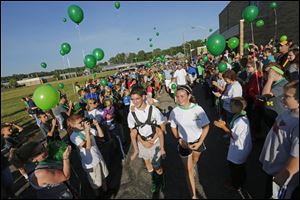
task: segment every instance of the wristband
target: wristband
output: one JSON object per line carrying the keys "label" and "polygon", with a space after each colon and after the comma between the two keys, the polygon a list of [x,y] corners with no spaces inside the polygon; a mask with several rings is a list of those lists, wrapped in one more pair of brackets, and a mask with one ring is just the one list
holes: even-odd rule
{"label": "wristband", "polygon": [[69,158],[63,158],[63,160],[69,160]]}

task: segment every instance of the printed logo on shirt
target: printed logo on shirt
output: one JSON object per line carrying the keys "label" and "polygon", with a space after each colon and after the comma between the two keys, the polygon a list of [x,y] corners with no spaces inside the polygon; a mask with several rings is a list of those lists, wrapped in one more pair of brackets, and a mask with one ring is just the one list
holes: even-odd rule
{"label": "printed logo on shirt", "polygon": [[201,120],[200,113],[199,115],[195,114],[195,118],[192,120],[195,121]]}

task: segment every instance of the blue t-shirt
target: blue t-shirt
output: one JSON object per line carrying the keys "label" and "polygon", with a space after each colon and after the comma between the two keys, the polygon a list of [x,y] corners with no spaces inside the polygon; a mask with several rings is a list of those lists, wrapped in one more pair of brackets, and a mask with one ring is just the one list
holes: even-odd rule
{"label": "blue t-shirt", "polygon": [[99,100],[99,95],[96,91],[96,93],[88,93],[85,98],[85,99],[89,100],[87,99],[93,98],[97,100],[98,102]]}
{"label": "blue t-shirt", "polygon": [[124,96],[123,98],[123,102],[125,106],[130,105],[130,100],[131,100],[130,96]]}
{"label": "blue t-shirt", "polygon": [[195,68],[191,66],[189,66],[188,71],[189,74],[196,74],[196,68]]}
{"label": "blue t-shirt", "polygon": [[112,88],[114,84],[111,82],[109,82],[107,83],[108,87]]}
{"label": "blue t-shirt", "polygon": [[168,69],[167,70],[163,70],[164,75],[166,80],[170,80],[172,77],[172,73],[171,75],[172,71],[173,70]]}

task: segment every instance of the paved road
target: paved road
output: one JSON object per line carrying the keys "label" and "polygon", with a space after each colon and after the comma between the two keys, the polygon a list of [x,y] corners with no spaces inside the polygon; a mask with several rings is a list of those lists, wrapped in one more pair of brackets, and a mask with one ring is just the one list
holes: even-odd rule
{"label": "paved road", "polygon": [[[220,130],[213,126],[213,122],[217,117],[216,109],[210,106],[210,101],[204,91],[203,86],[199,84],[193,88],[193,92],[198,102],[206,112],[211,122],[210,130],[205,142],[207,149],[201,156],[198,165],[199,180],[197,185],[197,189],[201,198],[213,198],[222,199],[226,198],[235,199],[241,198],[237,193],[226,190],[223,186],[224,181],[229,178],[229,170],[226,159],[229,140],[222,138],[223,134]],[[131,149],[130,149],[126,160],[122,165],[121,157],[118,149],[114,149],[111,144],[101,144],[101,150],[104,157],[110,170],[110,174],[108,178],[109,187],[113,189],[110,198],[119,198],[130,199],[143,198],[141,199],[158,198],[157,196],[153,196],[150,191],[151,181],[151,176],[147,172],[141,159],[137,159],[134,161],[130,161]],[[184,173],[183,166],[176,150],[176,142],[173,137],[169,125],[167,125],[167,134],[165,140],[165,147],[167,156],[163,163],[166,179],[166,189],[160,193],[159,198],[170,198],[183,199],[191,197],[188,190]],[[247,162],[247,171],[248,177],[246,187],[249,193],[254,198],[263,198],[265,178],[258,161],[258,157],[263,144],[263,142],[255,142],[253,145],[253,150]],[[71,161],[78,177],[73,172],[71,181],[79,190],[79,179],[81,182],[82,187],[81,190],[82,198],[94,198],[93,193],[89,186],[86,175],[82,170],[75,149],[72,154]],[[160,99],[160,107],[167,116],[170,111],[175,105],[172,99],[164,92]],[[21,194],[25,197],[33,197],[33,191],[30,187]],[[125,134],[129,135],[127,128],[124,128]]]}

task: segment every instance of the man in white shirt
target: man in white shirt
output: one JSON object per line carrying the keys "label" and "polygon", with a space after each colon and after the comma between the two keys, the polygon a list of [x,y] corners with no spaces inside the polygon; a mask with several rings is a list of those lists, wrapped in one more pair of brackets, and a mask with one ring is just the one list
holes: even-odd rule
{"label": "man in white shirt", "polygon": [[185,69],[183,69],[181,65],[178,65],[178,67],[174,74],[174,78],[176,78],[176,81],[178,86],[182,85],[186,85],[187,84],[186,77],[187,74]]}
{"label": "man in white shirt", "polygon": [[[134,150],[133,155],[131,159],[133,160],[138,153],[140,158],[143,158],[148,172],[152,173],[152,186],[151,190],[153,193],[158,192],[163,185],[163,170],[160,164],[160,157],[163,156],[164,157],[166,153],[164,149],[164,138],[162,130],[164,130],[163,124],[164,120],[163,116],[157,108],[151,105],[146,104],[144,100],[145,96],[145,90],[141,87],[135,87],[131,92],[131,99],[134,105],[134,109],[129,112],[128,117],[128,127],[130,128],[130,132],[132,143]],[[136,146],[136,136],[138,141]]]}

